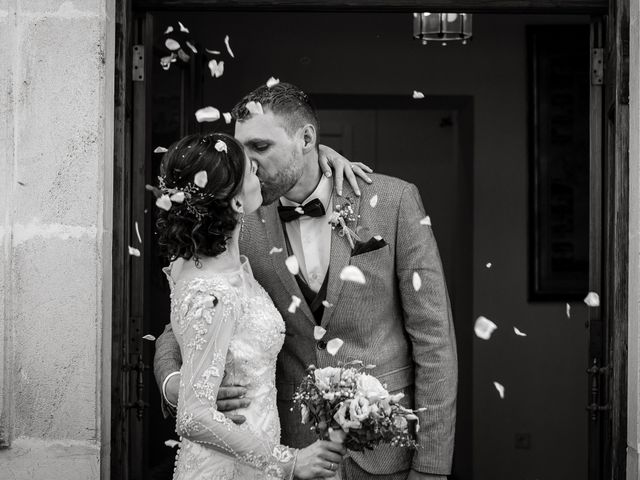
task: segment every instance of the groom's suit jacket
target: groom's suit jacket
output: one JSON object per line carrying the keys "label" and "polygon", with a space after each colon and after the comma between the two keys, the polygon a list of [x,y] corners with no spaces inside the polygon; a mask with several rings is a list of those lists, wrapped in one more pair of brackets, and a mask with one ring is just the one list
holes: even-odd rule
{"label": "groom's suit jacket", "polygon": [[[271,297],[286,321],[285,344],[278,358],[276,379],[279,411],[282,428],[282,443],[294,447],[304,447],[316,440],[308,425],[301,424],[299,411],[291,411],[293,394],[310,364],[322,367],[353,360],[378,366],[372,372],[394,393],[404,391],[406,406],[427,409],[419,414],[420,424],[417,440],[420,446],[416,451],[384,446],[362,453],[350,452],[351,457],[367,472],[381,474],[394,473],[412,468],[425,473],[445,475],[450,473],[454,439],[457,383],[457,359],[451,311],[440,258],[431,227],[420,222],[426,216],[417,188],[401,180],[381,175],[372,175],[373,184],[360,184],[362,195],[359,199],[345,183],[343,197],[334,197],[334,205],[350,201],[358,219],[347,226],[368,236],[381,236],[384,241],[372,241],[374,249],[352,256],[352,249],[346,237],[338,235],[339,228],[332,232],[326,299],[330,305],[323,313],[320,325],[328,331],[320,342],[314,339],[314,327],[318,324],[305,300],[293,314],[287,311],[294,295],[304,300],[297,281],[286,268],[286,242],[276,205],[263,207],[247,218],[241,242],[241,252],[248,256],[255,276]],[[339,274],[346,265],[355,265],[365,274],[366,285],[340,280]],[[326,342],[333,338],[341,338],[345,343],[334,357],[326,351]],[[168,364],[165,372],[160,372],[156,358],[156,374],[160,380],[176,367]],[[168,350],[166,334],[159,338],[158,350]],[[419,275],[421,282],[417,291],[413,283],[414,272]],[[272,247],[283,248],[282,253],[270,253]],[[379,198],[373,207],[370,201],[375,194]]]}

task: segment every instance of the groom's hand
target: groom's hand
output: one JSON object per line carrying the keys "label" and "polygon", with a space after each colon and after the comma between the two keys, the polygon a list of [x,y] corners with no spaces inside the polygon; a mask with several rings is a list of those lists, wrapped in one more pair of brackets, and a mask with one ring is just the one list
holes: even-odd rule
{"label": "groom's hand", "polygon": [[446,476],[428,474],[415,471],[416,470],[411,470],[408,477],[407,476],[407,480],[447,480]]}
{"label": "groom's hand", "polygon": [[[244,398],[244,395],[246,395],[247,391],[244,387],[236,386],[220,386],[218,393],[216,402],[218,411],[223,412],[227,412],[248,407],[251,403],[249,399]],[[240,415],[224,413],[228,418],[238,425],[243,423],[246,421],[246,417]]]}

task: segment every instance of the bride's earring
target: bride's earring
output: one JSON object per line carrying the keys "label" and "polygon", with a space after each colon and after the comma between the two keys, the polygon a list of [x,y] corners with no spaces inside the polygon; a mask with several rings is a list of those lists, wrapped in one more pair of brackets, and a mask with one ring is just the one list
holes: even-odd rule
{"label": "bride's earring", "polygon": [[245,217],[244,212],[241,212],[240,225],[240,237],[242,237],[243,233],[244,224],[245,220]]}

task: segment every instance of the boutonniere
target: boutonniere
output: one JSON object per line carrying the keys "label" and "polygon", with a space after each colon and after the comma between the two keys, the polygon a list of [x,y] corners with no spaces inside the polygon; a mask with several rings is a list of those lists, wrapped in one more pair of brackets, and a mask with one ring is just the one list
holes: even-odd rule
{"label": "boutonniere", "polygon": [[355,247],[355,242],[360,240],[360,238],[353,229],[349,228],[348,224],[356,224],[358,216],[355,213],[353,206],[349,198],[347,196],[343,202],[334,206],[334,210],[330,217],[329,222],[334,230],[338,228],[338,235],[346,237],[352,249]]}

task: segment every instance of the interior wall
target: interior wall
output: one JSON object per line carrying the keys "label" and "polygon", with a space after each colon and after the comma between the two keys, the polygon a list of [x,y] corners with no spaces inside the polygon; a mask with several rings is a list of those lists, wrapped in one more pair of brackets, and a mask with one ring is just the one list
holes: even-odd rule
{"label": "interior wall", "polygon": [[[195,34],[206,29],[219,35],[219,45],[203,45],[211,49],[224,49],[223,36],[229,34],[236,60],[227,60],[223,77],[209,80],[203,103],[227,112],[242,95],[273,76],[299,85],[310,93],[411,95],[414,89],[429,95],[473,95],[475,116],[473,225],[474,229],[473,318],[464,319],[470,330],[479,314],[491,319],[500,326],[489,342],[476,339],[473,346],[474,460],[474,480],[586,479],[587,457],[586,381],[587,353],[586,306],[573,303],[569,319],[564,303],[528,303],[527,298],[527,210],[528,184],[525,26],[532,24],[589,22],[587,17],[474,15],[474,39],[468,46],[422,46],[412,39],[411,14],[250,14],[218,13],[207,17],[195,14],[166,14],[158,31],[180,19]],[[531,434],[530,449],[515,449],[515,434]],[[505,400],[500,399],[493,385],[496,380],[506,387]],[[529,336],[517,337],[512,330],[515,325]],[[409,170],[404,179],[411,181]]]}

